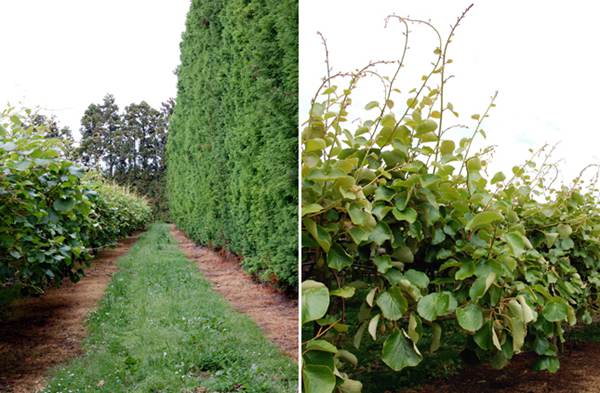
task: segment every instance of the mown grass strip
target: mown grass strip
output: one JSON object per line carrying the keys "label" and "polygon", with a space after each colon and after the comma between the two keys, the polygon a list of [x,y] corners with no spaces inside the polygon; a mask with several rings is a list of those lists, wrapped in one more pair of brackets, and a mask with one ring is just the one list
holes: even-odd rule
{"label": "mown grass strip", "polygon": [[193,264],[183,256],[170,234],[167,224],[153,224],[128,254],[119,260],[119,272],[115,274],[106,294],[99,307],[90,317],[88,325],[90,334],[85,343],[85,354],[57,371],[44,392],[125,392],[129,393],[140,392],[295,392],[297,388],[296,364],[265,339],[258,327],[245,316],[234,311],[221,296],[215,293]]}

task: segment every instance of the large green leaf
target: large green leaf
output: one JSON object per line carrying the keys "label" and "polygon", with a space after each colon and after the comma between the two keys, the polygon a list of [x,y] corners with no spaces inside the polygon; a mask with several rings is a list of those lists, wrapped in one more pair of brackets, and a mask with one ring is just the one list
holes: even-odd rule
{"label": "large green leaf", "polygon": [[546,302],[542,311],[542,315],[547,321],[552,322],[566,321],[568,317],[568,311],[569,307],[567,303],[563,299],[559,298],[554,298]]}
{"label": "large green leaf", "polygon": [[343,269],[352,265],[352,259],[342,247],[338,244],[334,243],[329,250],[327,254],[327,263],[329,267],[335,270],[340,271]]}
{"label": "large green leaf", "polygon": [[427,321],[434,321],[440,316],[446,315],[456,310],[457,302],[453,295],[449,292],[434,292],[425,296],[418,302],[417,309],[418,314]]}
{"label": "large green leaf", "polygon": [[301,306],[302,314],[302,324],[322,318],[326,313],[329,306],[329,291],[324,284],[313,280],[307,280],[302,283],[302,308]]}
{"label": "large green leaf", "polygon": [[483,297],[496,278],[496,274],[493,272],[489,272],[486,276],[482,276],[476,279],[472,285],[469,291],[469,295],[472,301],[476,302]]}
{"label": "large green leaf", "polygon": [[470,303],[465,306],[458,308],[456,311],[456,315],[458,324],[464,329],[472,333],[476,332],[482,327],[484,319],[483,318],[483,313],[481,309],[477,304]]}
{"label": "large green leaf", "polygon": [[313,220],[308,218],[304,218],[303,222],[307,230],[317,242],[321,247],[324,251],[328,252],[331,246],[331,237],[327,231]]}
{"label": "large green leaf", "polygon": [[304,393],[330,393],[334,390],[336,382],[336,378],[332,370],[325,366],[319,365],[305,364],[302,369],[303,385]]}
{"label": "large green leaf", "polygon": [[421,362],[422,358],[421,354],[417,351],[415,346],[405,337],[404,331],[396,330],[385,341],[383,345],[382,358],[383,362],[395,371],[399,371],[407,367],[412,367],[416,366]]}
{"label": "large green leaf", "polygon": [[380,220],[369,235],[369,240],[381,246],[385,241],[394,239],[392,233],[388,225],[384,222]]}
{"label": "large green leaf", "polygon": [[408,305],[407,301],[399,287],[393,287],[380,294],[376,301],[377,306],[381,309],[383,315],[386,319],[394,321],[400,319],[405,312],[407,311]]}
{"label": "large green leaf", "polygon": [[417,287],[421,289],[426,289],[428,286],[430,281],[428,276],[424,273],[413,269],[409,269],[404,273],[404,277]]}
{"label": "large green leaf", "polygon": [[401,211],[396,208],[394,208],[393,210],[392,208],[392,213],[397,220],[400,221],[406,221],[411,224],[415,222],[417,217],[417,212],[412,208],[406,208],[405,210]]}

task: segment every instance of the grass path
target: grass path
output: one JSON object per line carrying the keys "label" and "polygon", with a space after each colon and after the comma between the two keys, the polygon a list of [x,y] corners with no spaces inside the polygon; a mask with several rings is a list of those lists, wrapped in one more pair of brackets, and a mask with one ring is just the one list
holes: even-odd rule
{"label": "grass path", "polygon": [[84,278],[76,284],[64,279],[63,285],[58,288],[49,288],[43,296],[21,298],[16,300],[5,309],[0,324],[0,393],[26,393],[37,392],[45,386],[45,379],[47,371],[81,354],[81,342],[87,335],[85,321],[90,311],[96,308],[111,280],[112,275],[117,270],[115,260],[129,251],[138,238],[139,234],[124,239],[114,248],[103,249],[94,259],[92,266],[87,270]]}
{"label": "grass path", "polygon": [[84,344],[84,355],[57,371],[44,392],[125,392],[129,393],[236,392],[271,392],[276,393],[295,392],[297,384],[297,365],[263,337],[259,328],[246,317],[234,311],[222,297],[214,292],[190,260],[186,259],[169,233],[169,225],[155,224],[140,239],[128,254],[118,261],[119,272],[115,274],[99,307],[89,318],[88,325],[90,334]]}
{"label": "grass path", "polygon": [[224,256],[208,248],[197,245],[172,225],[171,232],[185,256],[194,261],[206,279],[212,283],[211,287],[220,294],[232,305],[234,309],[250,317],[261,329],[267,338],[295,361],[298,357],[298,304],[297,300],[277,291],[268,285],[259,283],[252,279],[242,268],[239,260],[230,256]]}

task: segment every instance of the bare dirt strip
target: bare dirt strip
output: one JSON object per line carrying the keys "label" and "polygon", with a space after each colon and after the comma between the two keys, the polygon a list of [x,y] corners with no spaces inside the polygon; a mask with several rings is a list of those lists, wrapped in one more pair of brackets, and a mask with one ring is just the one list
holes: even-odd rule
{"label": "bare dirt strip", "polygon": [[555,374],[533,371],[532,368],[535,358],[532,354],[517,355],[507,367],[501,370],[495,370],[485,366],[479,366],[469,367],[456,376],[429,384],[419,389],[406,390],[402,393],[600,393],[600,343],[571,343],[560,357],[561,364],[559,369]]}
{"label": "bare dirt strip", "polygon": [[67,281],[59,288],[48,289],[42,297],[21,299],[12,304],[8,312],[8,318],[0,322],[0,392],[11,393],[28,393],[40,391],[45,383],[44,378],[48,370],[82,353],[81,344],[87,333],[85,326],[86,317],[97,305],[117,268],[116,261],[119,257],[127,253],[141,234],[136,234],[120,242],[116,248],[108,249],[100,252],[93,261],[84,278],[75,284]]}
{"label": "bare dirt strip", "polygon": [[194,260],[206,279],[212,283],[214,290],[223,295],[225,299],[229,301],[236,310],[249,316],[263,331],[266,337],[279,347],[281,351],[297,361],[298,341],[298,303],[296,299],[292,299],[267,285],[258,283],[242,270],[238,260],[232,256],[224,256],[208,248],[197,245],[182,232],[172,225],[171,231],[186,256],[190,259]]}

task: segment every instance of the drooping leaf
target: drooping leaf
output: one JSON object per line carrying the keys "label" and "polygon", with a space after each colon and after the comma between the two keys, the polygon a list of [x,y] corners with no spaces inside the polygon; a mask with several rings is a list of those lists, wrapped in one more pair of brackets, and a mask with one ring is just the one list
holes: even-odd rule
{"label": "drooping leaf", "polygon": [[414,345],[410,343],[405,336],[404,331],[396,330],[385,341],[383,345],[382,358],[383,362],[395,371],[399,371],[407,367],[413,367],[418,365],[421,361],[422,357],[415,349]]}

